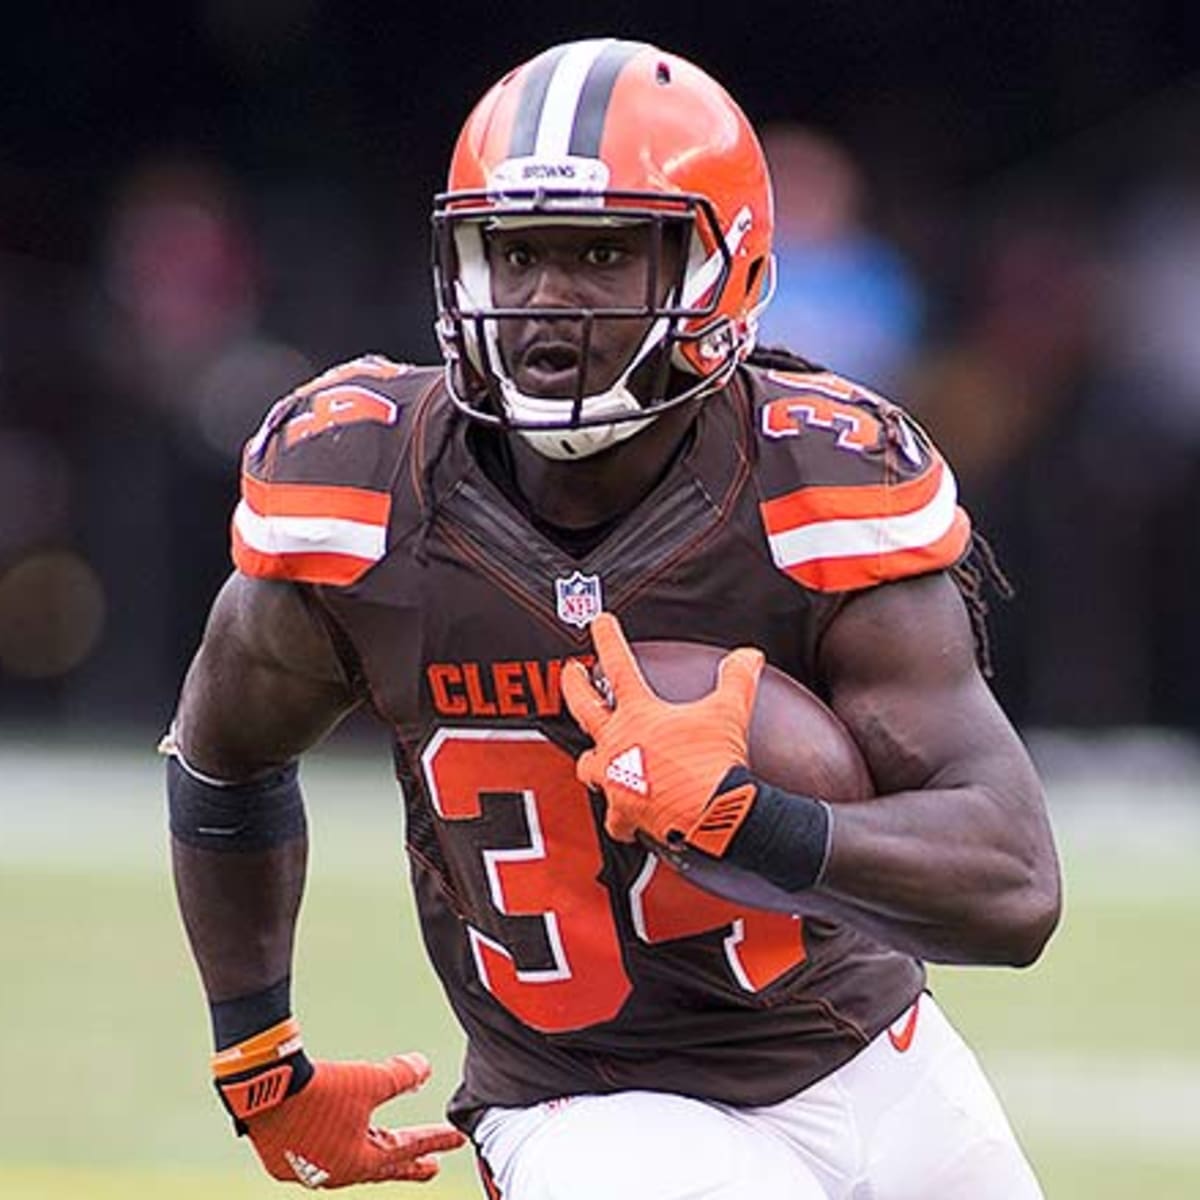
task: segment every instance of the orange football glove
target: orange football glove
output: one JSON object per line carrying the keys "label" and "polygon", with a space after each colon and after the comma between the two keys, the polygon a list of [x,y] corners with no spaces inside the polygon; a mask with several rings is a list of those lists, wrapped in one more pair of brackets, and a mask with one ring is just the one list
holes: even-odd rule
{"label": "orange football glove", "polygon": [[384,1063],[308,1061],[301,1048],[298,1023],[292,1018],[213,1056],[214,1084],[240,1130],[248,1135],[267,1172],[277,1180],[298,1182],[309,1188],[335,1188],[360,1183],[399,1180],[425,1182],[439,1173],[435,1153],[456,1149],[465,1142],[462,1132],[442,1124],[393,1129],[370,1125],[372,1110],[395,1096],[418,1089],[430,1076],[431,1068],[424,1056],[414,1053],[393,1056]]}
{"label": "orange football glove", "polygon": [[[568,709],[596,744],[577,759],[577,776],[587,786],[604,790],[608,803],[605,827],[612,838],[631,842],[639,829],[663,844],[694,836],[698,822],[730,768],[747,764],[747,731],[764,658],[760,650],[737,648],[721,660],[716,689],[698,701],[677,704],[661,700],[646,683],[615,615],[601,612],[590,625],[600,667],[611,691],[611,702],[597,690],[583,664],[571,660],[562,671],[562,690]],[[744,788],[745,795],[730,799],[746,808],[753,800],[753,786]]]}

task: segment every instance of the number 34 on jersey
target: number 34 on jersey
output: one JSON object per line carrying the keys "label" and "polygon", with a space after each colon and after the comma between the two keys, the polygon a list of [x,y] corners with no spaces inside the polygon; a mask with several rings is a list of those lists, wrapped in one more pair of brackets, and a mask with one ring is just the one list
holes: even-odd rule
{"label": "number 34 on jersey", "polygon": [[[615,906],[623,905],[638,939],[647,947],[722,930],[725,961],[734,984],[745,992],[758,992],[803,963],[806,958],[801,919],[785,914],[743,909],[698,890],[651,855],[634,883],[619,896],[603,880],[603,848],[588,792],[576,778],[573,758],[537,731],[470,728],[441,728],[422,753],[421,768],[435,814],[443,822],[472,822],[483,818],[484,798],[520,806],[526,837],[522,844],[482,847],[478,854],[492,908],[491,935],[469,923],[468,934],[479,978],[495,999],[524,1024],[546,1033],[574,1031],[615,1018],[632,991]],[[514,937],[495,936],[510,917],[540,920],[551,962],[523,965]]]}

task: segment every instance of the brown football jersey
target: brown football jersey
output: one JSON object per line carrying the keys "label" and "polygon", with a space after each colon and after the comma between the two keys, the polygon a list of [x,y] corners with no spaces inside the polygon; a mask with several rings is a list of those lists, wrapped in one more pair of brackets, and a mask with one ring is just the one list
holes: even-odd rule
{"label": "brown football jersey", "polygon": [[576,781],[574,759],[587,742],[564,708],[558,681],[564,660],[589,654],[588,621],[601,607],[619,614],[629,639],[683,638],[720,646],[759,645],[771,663],[821,692],[814,661],[820,634],[849,591],[947,566],[964,554],[970,534],[949,469],[924,435],[893,405],[829,373],[788,374],[747,367],[701,408],[691,443],[654,490],[590,551],[575,558],[533,525],[478,464],[470,424],[450,405],[439,369],[411,368],[373,356],[336,368],[278,403],[246,449],[242,499],[233,522],[234,560],[242,572],[309,586],[325,608],[369,703],[394,734],[413,884],[428,952],[469,1041],[464,1076],[451,1112],[463,1124],[488,1104],[520,1105],[567,1094],[643,1087],[754,1105],[776,1102],[839,1067],[903,1011],[923,985],[923,967],[844,925],[737,907],[698,890],[640,847],[611,841],[603,830],[603,800]]}

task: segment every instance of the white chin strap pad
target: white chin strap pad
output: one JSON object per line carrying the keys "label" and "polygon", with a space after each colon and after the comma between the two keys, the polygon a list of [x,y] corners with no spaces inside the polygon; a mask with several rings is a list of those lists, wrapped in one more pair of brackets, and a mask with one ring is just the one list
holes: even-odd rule
{"label": "white chin strap pad", "polygon": [[560,429],[541,431],[524,428],[515,431],[538,453],[547,458],[558,460],[576,460],[592,456],[627,439],[646,427],[654,418],[648,417],[644,419],[571,430]]}
{"label": "white chin strap pad", "polygon": [[[539,454],[555,460],[571,460],[589,457],[623,441],[645,428],[655,418],[648,416],[639,420],[626,420],[563,429],[564,413],[569,414],[574,401],[532,397],[520,392],[504,374],[497,374],[506,411],[521,427],[514,430]],[[580,415],[585,421],[638,413],[641,407],[622,381],[607,392],[583,398]],[[559,426],[555,428],[538,429],[538,424]]]}

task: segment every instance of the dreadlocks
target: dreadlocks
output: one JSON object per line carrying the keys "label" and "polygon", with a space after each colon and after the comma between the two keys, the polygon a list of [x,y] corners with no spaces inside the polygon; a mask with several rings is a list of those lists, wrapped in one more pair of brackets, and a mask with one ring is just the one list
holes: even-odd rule
{"label": "dreadlocks", "polygon": [[990,679],[995,675],[988,624],[990,609],[986,592],[993,591],[1006,601],[1011,600],[1015,594],[1015,589],[1000,564],[993,548],[982,534],[973,530],[969,549],[963,558],[950,569],[949,573],[963,597],[970,618],[976,646],[976,654],[983,674]]}
{"label": "dreadlocks", "polygon": [[775,346],[756,346],[746,360],[749,365],[771,370],[779,370],[800,373],[822,373],[826,368],[800,356],[785,347]]}

